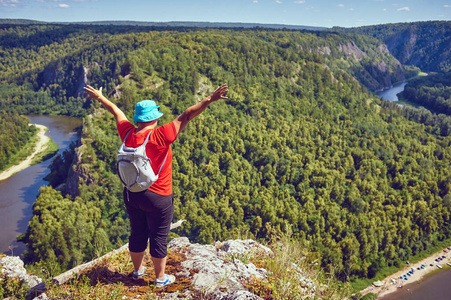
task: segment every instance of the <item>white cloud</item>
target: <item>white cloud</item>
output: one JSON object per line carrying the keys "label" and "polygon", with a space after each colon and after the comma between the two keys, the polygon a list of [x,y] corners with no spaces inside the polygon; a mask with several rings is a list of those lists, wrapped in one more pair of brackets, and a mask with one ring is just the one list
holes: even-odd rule
{"label": "white cloud", "polygon": [[67,4],[59,4],[58,7],[63,8],[68,8],[71,7]]}
{"label": "white cloud", "polygon": [[253,3],[258,3],[258,0],[253,0]]}
{"label": "white cloud", "polygon": [[397,11],[410,11],[410,8],[408,7],[404,7],[397,9]]}
{"label": "white cloud", "polygon": [[350,11],[354,11],[356,9],[352,8],[347,9]]}
{"label": "white cloud", "polygon": [[384,12],[388,10],[386,9],[385,7],[383,10]]}
{"label": "white cloud", "polygon": [[306,1],[304,0],[297,0],[299,1],[294,1],[295,4],[305,4]]}
{"label": "white cloud", "polygon": [[339,4],[336,6],[341,7],[345,7],[345,5],[343,4]]}
{"label": "white cloud", "polygon": [[21,4],[21,1],[17,0],[0,0],[0,6],[9,7],[15,7],[17,3],[18,4]]}
{"label": "white cloud", "polygon": [[283,2],[279,0],[274,1],[278,4],[282,4]]}
{"label": "white cloud", "polygon": [[443,5],[444,8],[451,8],[451,5]]}

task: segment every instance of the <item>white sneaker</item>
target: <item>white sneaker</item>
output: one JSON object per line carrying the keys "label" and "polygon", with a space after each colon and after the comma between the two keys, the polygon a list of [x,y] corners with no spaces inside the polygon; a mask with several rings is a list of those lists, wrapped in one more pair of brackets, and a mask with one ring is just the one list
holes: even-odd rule
{"label": "white sneaker", "polygon": [[163,287],[171,284],[175,282],[176,279],[174,275],[171,275],[165,274],[165,278],[164,276],[163,280],[157,279],[156,278],[155,283],[156,287]]}
{"label": "white sneaker", "polygon": [[136,271],[137,270],[134,270],[132,275],[133,277],[133,279],[140,279],[145,273],[146,269],[143,265],[140,270]]}

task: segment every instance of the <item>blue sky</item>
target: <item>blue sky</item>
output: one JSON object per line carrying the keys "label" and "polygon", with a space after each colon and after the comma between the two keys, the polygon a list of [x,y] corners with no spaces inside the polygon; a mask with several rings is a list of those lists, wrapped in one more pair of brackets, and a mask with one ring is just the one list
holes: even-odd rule
{"label": "blue sky", "polygon": [[60,21],[86,21],[125,20],[158,22],[163,21],[193,21],[257,23],[301,25],[330,27],[334,26],[351,27],[390,23],[436,20],[451,20],[451,0],[224,0],[220,1],[208,0],[198,0],[194,1],[182,0],[139,1],[135,0],[0,0],[0,18],[20,18],[51,22]]}

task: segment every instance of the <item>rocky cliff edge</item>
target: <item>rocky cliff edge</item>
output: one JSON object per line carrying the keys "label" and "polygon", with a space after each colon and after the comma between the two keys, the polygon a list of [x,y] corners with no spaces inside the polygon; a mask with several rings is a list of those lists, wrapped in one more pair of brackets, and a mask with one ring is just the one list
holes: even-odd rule
{"label": "rocky cliff edge", "polygon": [[[87,276],[93,285],[100,284],[106,291],[110,284],[119,283],[123,291],[123,299],[145,299],[150,295],[156,299],[205,299],[238,300],[247,299],[252,300],[263,299],[249,291],[246,287],[247,283],[253,280],[264,280],[268,275],[268,271],[257,266],[251,261],[258,262],[258,258],[274,255],[271,250],[253,240],[230,240],[209,245],[191,244],[186,236],[171,240],[168,246],[168,254],[167,273],[176,275],[177,280],[175,284],[162,289],[156,289],[153,285],[154,275],[150,258],[146,254],[145,261],[147,272],[140,280],[133,280],[130,273],[132,269],[128,256],[127,245],[120,248],[86,264],[81,265],[54,278],[52,282],[47,284],[34,276],[30,282],[29,286],[33,286],[28,294],[27,299],[54,299],[55,290],[56,286],[63,292],[63,285],[70,285],[71,281]],[[2,272],[9,272],[10,276],[16,276],[19,272],[24,279],[23,262],[17,257],[5,257],[0,260],[2,267]],[[298,277],[296,281],[303,290],[306,299],[318,297],[317,288],[314,282],[302,274],[302,270],[298,270]],[[120,260],[127,261],[128,265],[117,268],[111,262]],[[18,264],[14,266],[4,262],[13,260]]]}

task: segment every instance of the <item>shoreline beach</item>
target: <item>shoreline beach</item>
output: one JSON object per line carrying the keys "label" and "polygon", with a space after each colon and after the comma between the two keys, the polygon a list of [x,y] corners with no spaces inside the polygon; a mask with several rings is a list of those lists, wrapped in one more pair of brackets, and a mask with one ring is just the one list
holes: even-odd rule
{"label": "shoreline beach", "polygon": [[[359,292],[363,295],[370,293],[376,294],[378,299],[384,299],[382,297],[395,292],[401,288],[405,288],[409,284],[416,282],[422,279],[428,274],[438,269],[437,265],[440,265],[444,269],[449,269],[451,266],[446,264],[451,264],[451,252],[445,248],[446,252],[443,250],[438,251],[432,255],[417,262],[408,264],[405,267],[382,280],[383,285],[378,287],[373,284]],[[408,280],[399,278],[404,277],[410,271],[414,272],[407,276]],[[436,258],[446,256],[442,259],[437,263]]]}
{"label": "shoreline beach", "polygon": [[423,300],[427,299],[442,300],[450,300],[448,287],[451,280],[451,266],[438,272],[432,273],[426,276],[422,279],[418,281],[407,284],[403,288],[396,291],[377,298],[379,300]]}
{"label": "shoreline beach", "polygon": [[48,146],[49,140],[50,142],[50,137],[46,136],[45,134],[47,127],[43,125],[34,124],[39,130],[38,135],[38,140],[36,144],[34,152],[24,160],[19,163],[19,164],[12,166],[6,170],[0,173],[0,181],[5,180],[17,173],[31,166],[34,157],[39,153],[43,152]]}

